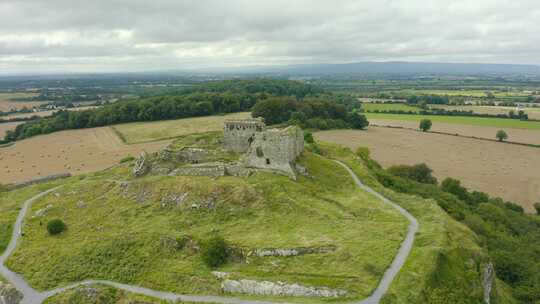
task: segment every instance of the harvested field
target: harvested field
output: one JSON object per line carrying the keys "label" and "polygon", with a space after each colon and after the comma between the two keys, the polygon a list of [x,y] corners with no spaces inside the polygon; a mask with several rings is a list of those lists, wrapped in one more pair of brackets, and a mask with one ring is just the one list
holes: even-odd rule
{"label": "harvested field", "polygon": [[158,140],[168,139],[188,134],[222,130],[224,121],[228,119],[241,119],[250,117],[250,113],[244,112],[218,116],[211,116],[152,122],[139,122],[115,125],[114,128],[123,138],[128,143],[140,143]]}
{"label": "harvested field", "polygon": [[[438,122],[433,122],[432,131],[443,132],[468,136],[473,136],[481,138],[496,139],[495,136],[496,132],[501,129],[497,127],[466,125]],[[540,130],[509,128],[503,128],[509,137],[508,140],[515,142],[540,145]],[[369,120],[372,125],[387,126],[392,126],[408,128],[418,129],[420,123],[413,121],[390,120],[382,119],[371,119]]]}
{"label": "harvested field", "polygon": [[32,108],[43,103],[39,101],[17,101],[17,99],[32,98],[38,95],[35,93],[0,93],[0,111],[7,112],[5,111],[16,110],[25,108]]}
{"label": "harvested field", "polygon": [[147,144],[127,145],[122,142],[111,128],[107,127],[64,131],[34,137],[17,142],[13,145],[0,149],[0,183],[4,184],[25,181],[54,174],[69,172],[76,174],[91,172],[103,169],[115,164],[121,159],[129,155],[136,156],[144,149],[148,152],[156,151],[165,146],[169,141],[154,142]]}
{"label": "harvested field", "polygon": [[453,177],[461,180],[463,184],[471,189],[482,191],[522,205],[529,212],[533,212],[533,204],[540,201],[540,149],[536,148],[493,142],[429,133],[416,132],[411,130],[371,127],[368,131],[340,130],[325,131],[315,133],[316,139],[341,144],[354,149],[360,146],[369,147],[372,153],[372,157],[381,163],[384,167],[400,164],[410,164],[425,163],[433,169],[436,176],[441,180],[447,177]]}

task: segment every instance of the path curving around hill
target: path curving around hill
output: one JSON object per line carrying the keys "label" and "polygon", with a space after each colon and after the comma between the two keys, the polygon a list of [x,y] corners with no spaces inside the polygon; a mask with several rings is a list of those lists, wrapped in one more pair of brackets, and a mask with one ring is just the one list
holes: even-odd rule
{"label": "path curving around hill", "polygon": [[[61,187],[59,186],[43,192],[25,201],[20,211],[14,226],[11,240],[3,254],[0,257],[0,274],[18,290],[24,295],[21,304],[40,304],[47,299],[51,297],[71,289],[81,286],[87,286],[95,284],[107,285],[124,291],[170,301],[181,301],[205,303],[236,304],[276,304],[285,302],[280,302],[249,300],[230,297],[214,296],[184,295],[150,289],[138,286],[125,284],[104,280],[87,280],[51,290],[40,292],[31,287],[25,279],[20,275],[10,270],[4,265],[9,256],[13,253],[22,235],[22,230],[24,222],[24,218],[34,202]],[[409,223],[407,234],[398,251],[391,265],[385,272],[377,287],[371,296],[363,300],[357,301],[354,304],[378,304],[403,266],[413,246],[415,235],[419,227],[418,221],[408,212],[403,208],[361,182],[357,175],[343,162],[335,160],[335,162],[341,165],[351,176],[358,187],[373,195],[394,208],[401,214],[408,219]]]}
{"label": "path curving around hill", "polygon": [[384,196],[370,187],[362,183],[358,176],[353,172],[351,168],[341,161],[335,160],[335,161],[348,171],[358,187],[371,194],[394,208],[409,221],[407,234],[398,251],[391,265],[385,272],[379,284],[371,296],[364,300],[355,303],[360,304],[378,304],[389,288],[391,284],[405,263],[408,256],[411,252],[416,234],[419,228],[419,223],[415,217],[402,207],[388,199]]}

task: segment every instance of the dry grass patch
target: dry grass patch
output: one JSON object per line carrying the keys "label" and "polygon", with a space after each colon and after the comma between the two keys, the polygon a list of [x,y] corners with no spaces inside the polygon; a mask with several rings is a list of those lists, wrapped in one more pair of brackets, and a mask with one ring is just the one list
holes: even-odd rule
{"label": "dry grass patch", "polygon": [[190,118],[163,121],[149,122],[141,122],[122,124],[113,127],[124,139],[128,143],[132,144],[173,138],[188,134],[208,132],[209,131],[218,131],[223,129],[224,121],[228,119],[242,119],[250,117],[250,113],[244,112],[225,115]]}

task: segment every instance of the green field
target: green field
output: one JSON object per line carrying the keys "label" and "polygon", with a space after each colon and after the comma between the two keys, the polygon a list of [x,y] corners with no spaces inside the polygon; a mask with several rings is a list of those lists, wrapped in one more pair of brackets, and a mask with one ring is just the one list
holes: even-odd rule
{"label": "green field", "polygon": [[515,119],[491,118],[470,117],[454,116],[424,115],[391,114],[371,113],[365,113],[368,119],[384,119],[391,120],[414,121],[419,121],[423,119],[429,119],[434,123],[438,122],[455,124],[459,124],[505,128],[531,129],[536,130],[540,129],[540,122],[534,121],[522,121]]}
{"label": "green field", "polygon": [[406,104],[398,103],[362,103],[362,109],[363,109],[367,111],[391,111],[389,110],[397,111],[410,111],[416,113],[418,113],[420,109],[417,107],[411,106]]}
{"label": "green field", "polygon": [[139,122],[116,125],[112,127],[126,143],[130,144],[169,139],[178,137],[183,135],[204,132],[222,130],[224,121],[228,119],[241,119],[250,117],[250,113],[243,112],[225,115],[211,116],[170,120],[151,122]]}

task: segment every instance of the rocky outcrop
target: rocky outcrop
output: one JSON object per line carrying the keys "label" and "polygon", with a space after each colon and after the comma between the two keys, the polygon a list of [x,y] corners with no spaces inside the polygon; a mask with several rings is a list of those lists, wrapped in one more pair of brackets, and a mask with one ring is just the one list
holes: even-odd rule
{"label": "rocky outcrop", "polygon": [[495,275],[493,264],[490,262],[484,267],[483,279],[484,299],[484,303],[489,304],[491,303],[491,292]]}
{"label": "rocky outcrop", "polygon": [[133,170],[133,174],[137,177],[141,176],[147,173],[149,169],[149,165],[147,161],[148,155],[145,151],[143,151],[135,163]]}
{"label": "rocky outcrop", "polygon": [[0,304],[18,304],[22,301],[23,297],[23,296],[19,291],[15,289],[12,285],[0,282]]}
{"label": "rocky outcrop", "polygon": [[316,247],[310,248],[312,247],[288,248],[268,248],[256,249],[247,253],[248,256],[251,255],[262,257],[269,256],[276,256],[285,257],[302,255],[307,254],[326,253],[330,252],[335,251],[335,247],[329,246],[327,247]]}
{"label": "rocky outcrop", "polygon": [[277,296],[309,297],[335,298],[347,295],[347,291],[343,290],[336,290],[325,287],[309,287],[296,284],[288,284],[281,282],[256,281],[252,280],[231,280],[227,279],[222,282],[221,286],[224,292],[254,295]]}

